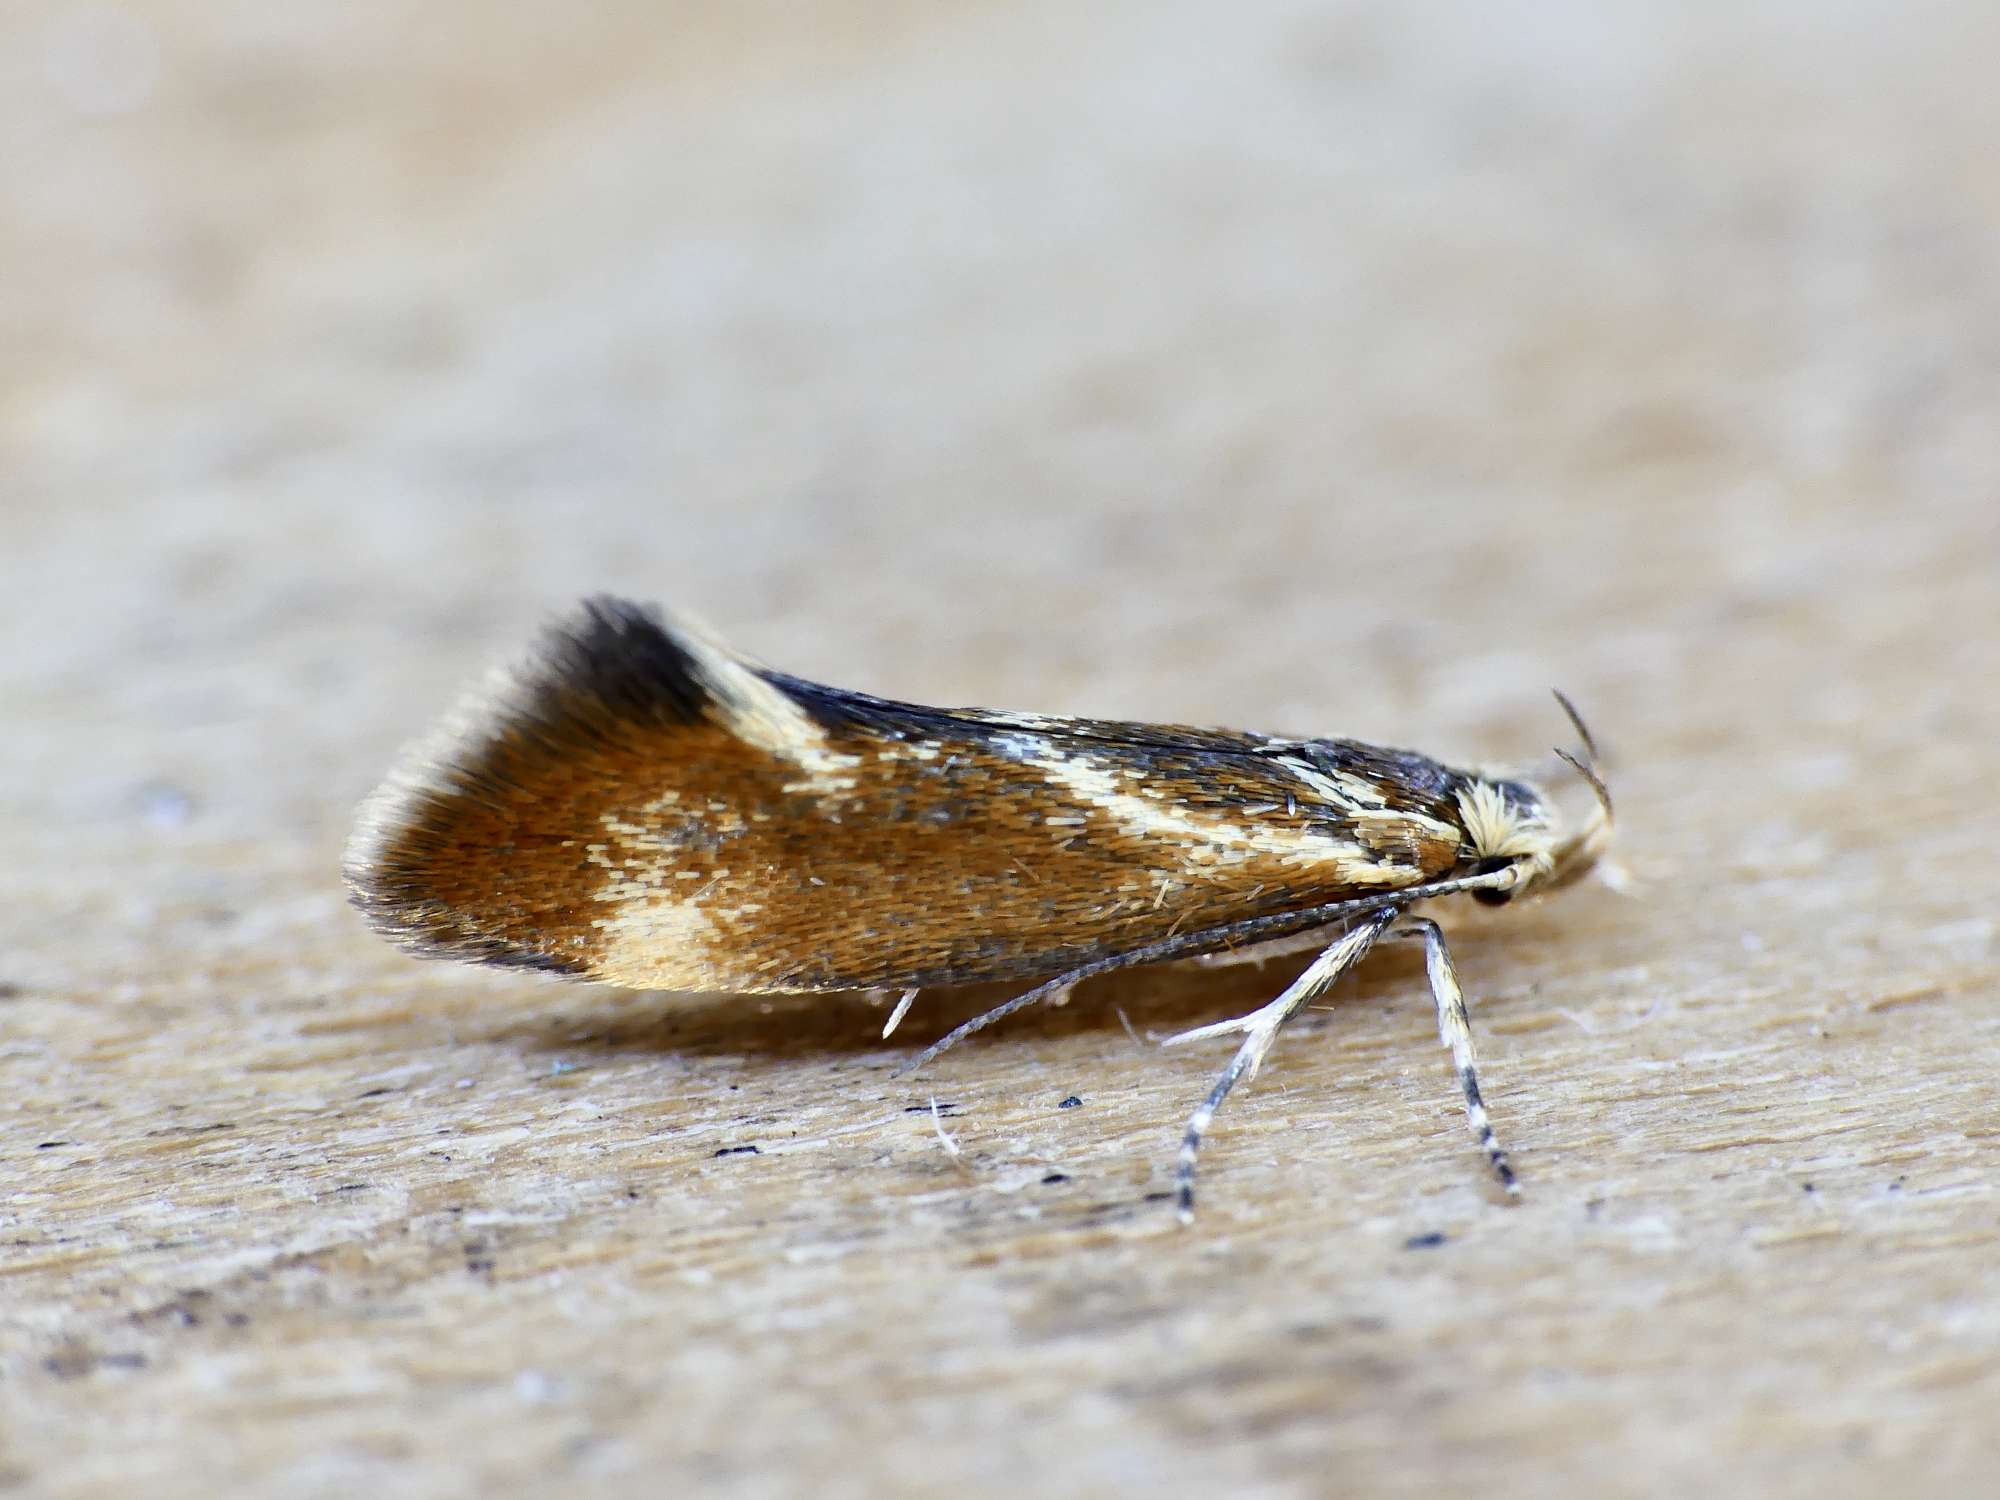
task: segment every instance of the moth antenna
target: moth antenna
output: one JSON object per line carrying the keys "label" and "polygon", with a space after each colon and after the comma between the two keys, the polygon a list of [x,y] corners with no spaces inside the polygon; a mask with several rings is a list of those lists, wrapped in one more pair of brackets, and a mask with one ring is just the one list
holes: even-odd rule
{"label": "moth antenna", "polygon": [[1591,788],[1602,810],[1604,822],[1609,827],[1614,821],[1614,805],[1607,786],[1593,765],[1580,760],[1570,753],[1560,748],[1555,748],[1553,753],[1574,770]]}
{"label": "moth antenna", "polygon": [[[1591,732],[1570,698],[1559,689],[1552,689],[1552,693],[1580,738],[1586,753],[1587,760],[1594,766],[1602,758],[1600,749]],[[1564,760],[1571,760],[1566,754]]]}

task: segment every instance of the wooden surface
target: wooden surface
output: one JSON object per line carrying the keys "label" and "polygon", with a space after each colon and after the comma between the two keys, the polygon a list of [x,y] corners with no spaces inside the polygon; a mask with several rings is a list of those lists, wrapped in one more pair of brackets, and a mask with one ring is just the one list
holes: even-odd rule
{"label": "wooden surface", "polygon": [[[1992,6],[1534,7],[1531,25],[1466,6],[887,6],[56,5],[30,0],[0,14],[0,1322],[0,1491],[56,1496],[656,1494],[1966,1494],[1994,1469],[2000,1352],[2000,917],[2000,236]],[[1448,913],[1524,1201],[1499,1203],[1466,1136],[1413,956],[1384,955],[1297,1030],[1218,1124],[1194,1230],[1162,1205],[1180,1125],[1228,1049],[1157,1050],[1153,1038],[1266,999],[1298,965],[1123,975],[979,1039],[918,1080],[890,1068],[992,994],[927,994],[893,1047],[866,998],[774,1002],[616,993],[403,959],[367,935],[341,898],[336,859],[353,804],[461,685],[576,594],[605,587],[692,607],[767,661],[841,684],[927,700],[1357,734],[1474,759],[1533,760],[1563,733],[1545,689],[1564,685],[1610,741],[1634,899],[1589,886],[1525,910]]]}

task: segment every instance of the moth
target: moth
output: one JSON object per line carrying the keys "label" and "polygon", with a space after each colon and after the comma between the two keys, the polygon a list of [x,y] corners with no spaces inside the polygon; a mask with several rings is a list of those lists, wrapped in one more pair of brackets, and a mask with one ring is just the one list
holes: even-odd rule
{"label": "moth", "polygon": [[1180,1034],[1174,1042],[1241,1033],[1240,1048],[1187,1123],[1176,1172],[1179,1213],[1192,1215],[1196,1156],[1214,1114],[1233,1087],[1255,1075],[1284,1025],[1385,939],[1421,941],[1441,1038],[1451,1051],[1472,1129],[1502,1186],[1518,1187],[1483,1105],[1464,995],[1440,927],[1414,911],[1431,899],[1463,892],[1492,906],[1566,885],[1592,867],[1609,841],[1613,811],[1587,730],[1561,695],[1584,753],[1556,752],[1595,792],[1595,809],[1571,831],[1541,785],[1350,740],[1282,738],[1220,729],[925,707],[819,685],[750,663],[686,620],[615,598],[596,598],[552,625],[526,663],[499,674],[414,750],[362,807],[344,861],[350,898],[376,930],[407,951],[664,991],[758,993],[902,990],[887,1036],[920,989],[1000,979],[1039,982],[951,1032],[909,1064],[916,1068],[987,1024],[1113,969],[1200,956],[1223,958],[1315,933],[1324,950],[1280,995],[1250,1014]]}

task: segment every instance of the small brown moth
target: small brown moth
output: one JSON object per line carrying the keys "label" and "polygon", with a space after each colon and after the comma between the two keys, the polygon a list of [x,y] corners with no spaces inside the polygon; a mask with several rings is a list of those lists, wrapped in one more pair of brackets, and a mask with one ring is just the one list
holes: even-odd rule
{"label": "small brown moth", "polygon": [[1442,1039],[1452,1052],[1472,1128],[1508,1192],[1517,1185],[1482,1104],[1464,996],[1438,925],[1409,912],[1426,899],[1463,891],[1490,905],[1567,884],[1592,866],[1610,838],[1611,806],[1588,734],[1566,700],[1585,758],[1557,752],[1596,792],[1596,808],[1579,830],[1563,833],[1552,799],[1537,786],[1349,740],[1276,738],[1236,731],[923,707],[821,686],[748,663],[684,621],[617,599],[595,599],[550,629],[526,666],[502,675],[419,747],[363,807],[344,862],[351,898],[377,930],[412,953],[535,969],[648,989],[759,993],[902,989],[886,1037],[920,988],[1010,978],[1043,982],[953,1031],[913,1060],[916,1068],[990,1022],[1114,969],[1320,934],[1325,950],[1281,995],[1251,1014],[1171,1037],[1174,1042],[1241,1032],[1246,1040],[1187,1124],[1177,1175],[1181,1217],[1191,1216],[1196,1155],[1213,1114],[1234,1085],[1255,1075],[1283,1025],[1386,937],[1422,941]]}

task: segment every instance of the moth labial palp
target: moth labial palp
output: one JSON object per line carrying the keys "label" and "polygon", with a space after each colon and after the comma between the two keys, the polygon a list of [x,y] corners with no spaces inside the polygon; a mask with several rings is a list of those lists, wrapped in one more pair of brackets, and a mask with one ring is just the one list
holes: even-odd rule
{"label": "moth labial palp", "polygon": [[1568,883],[1593,865],[1610,837],[1611,807],[1586,734],[1583,759],[1565,756],[1597,795],[1596,811],[1570,832],[1540,786],[1347,739],[1284,739],[1231,730],[925,707],[822,686],[750,663],[687,622],[617,599],[597,599],[554,625],[529,661],[468,699],[364,804],[345,857],[350,897],[377,930],[409,951],[658,990],[737,993],[900,992],[886,1036],[922,988],[998,980],[1029,982],[1024,993],[955,1029],[908,1064],[918,1068],[969,1034],[1028,1005],[1054,1001],[1087,978],[1144,963],[1221,956],[1323,930],[1329,945],[1282,995],[1251,1015],[1178,1038],[1245,1032],[1238,1054],[1188,1124],[1179,1174],[1183,1212],[1191,1203],[1193,1158],[1217,1105],[1262,1064],[1284,1023],[1382,940],[1405,933],[1423,939],[1440,1025],[1494,1172],[1511,1185],[1511,1171],[1485,1120],[1462,993],[1439,931],[1410,912],[1428,899],[1463,892],[1495,904]]}

